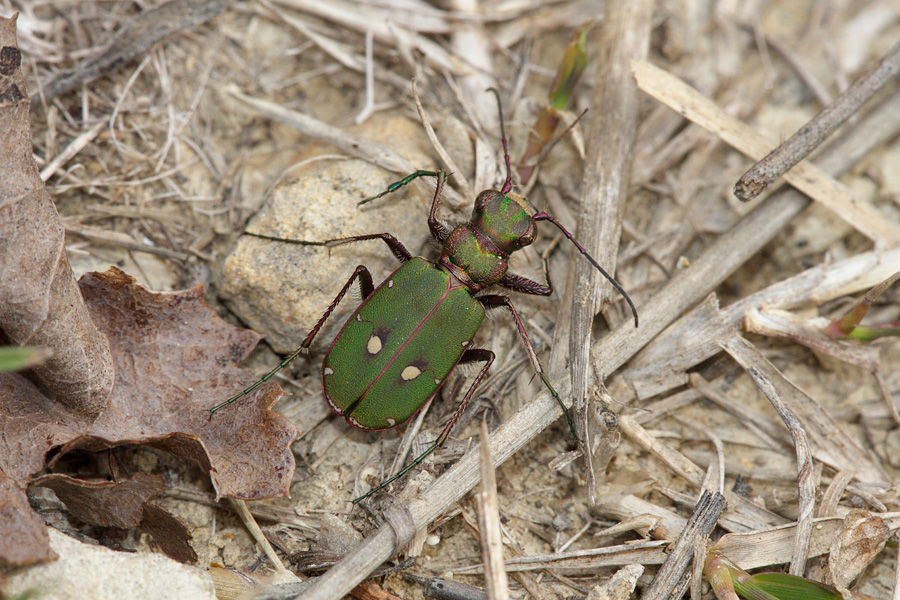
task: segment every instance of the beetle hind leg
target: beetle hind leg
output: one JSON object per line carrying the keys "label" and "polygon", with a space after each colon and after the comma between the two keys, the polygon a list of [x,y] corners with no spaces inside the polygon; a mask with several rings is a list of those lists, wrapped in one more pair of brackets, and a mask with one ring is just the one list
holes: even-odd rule
{"label": "beetle hind leg", "polygon": [[487,295],[475,297],[487,309],[505,306],[510,311],[526,349],[534,370],[560,407],[565,415],[570,431],[577,443],[578,437],[571,416],[566,406],[555,389],[550,383],[545,374],[528,336],[521,319],[511,301],[508,297],[500,295]]}
{"label": "beetle hind leg", "polygon": [[278,365],[249,387],[232,397],[210,409],[210,415],[247,395],[260,386],[289,364],[305,350],[309,348],[319,331],[356,280],[359,280],[360,291],[364,298],[370,296],[374,291],[374,284],[371,274],[364,265],[359,265],[316,324],[298,348],[282,360]]}
{"label": "beetle hind leg", "polygon": [[464,351],[457,364],[463,364],[473,362],[481,362],[485,363],[471,385],[465,396],[456,409],[452,418],[435,441],[421,454],[397,473],[386,480],[362,496],[353,500],[354,505],[361,502],[407,473],[418,465],[446,441],[450,434],[452,429],[474,395],[476,389],[486,374],[495,357],[492,351],[484,349],[473,348]]}

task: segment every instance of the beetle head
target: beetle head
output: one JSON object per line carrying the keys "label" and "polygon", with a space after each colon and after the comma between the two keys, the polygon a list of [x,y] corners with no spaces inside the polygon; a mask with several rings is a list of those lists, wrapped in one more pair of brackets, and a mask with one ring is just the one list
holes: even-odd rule
{"label": "beetle head", "polygon": [[536,235],[536,227],[523,196],[511,192],[503,193],[497,190],[485,190],[476,197],[470,226],[491,239],[500,251],[508,255],[532,243]]}

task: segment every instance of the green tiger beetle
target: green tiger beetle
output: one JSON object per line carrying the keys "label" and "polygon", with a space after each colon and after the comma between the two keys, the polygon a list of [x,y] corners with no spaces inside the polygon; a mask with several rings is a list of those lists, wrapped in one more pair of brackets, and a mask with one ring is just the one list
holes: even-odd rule
{"label": "green tiger beetle", "polygon": [[384,430],[406,422],[437,392],[458,364],[484,363],[455,412],[436,440],[418,457],[392,477],[353,502],[358,503],[407,473],[443,444],[496,357],[491,350],[470,347],[488,308],[506,307],[511,314],[536,374],[562,408],[574,437],[574,427],[566,407],[544,373],[520,317],[509,298],[498,294],[475,295],[485,288],[496,285],[525,294],[549,296],[553,289],[545,263],[546,285],[507,271],[509,256],[536,240],[536,222],[547,221],[557,227],[628,302],[637,328],[639,315],[625,291],[586,251],[561,224],[545,212],[530,214],[524,197],[512,192],[511,166],[499,98],[497,94],[506,177],[500,190],[484,190],[477,196],[470,221],[452,228],[436,217],[447,175],[444,171],[419,170],[390,185],[384,192],[358,202],[359,206],[380,198],[421,177],[436,177],[436,186],[428,219],[430,233],[443,247],[437,263],[413,255],[389,232],[312,242],[244,232],[251,236],[267,240],[310,246],[330,247],[380,238],[402,264],[376,289],[367,267],[359,265],[297,350],[250,387],[211,409],[212,414],[251,392],[309,348],[318,332],[356,280],[363,299],[332,343],[321,366],[324,395],[332,410],[354,427],[364,430]]}

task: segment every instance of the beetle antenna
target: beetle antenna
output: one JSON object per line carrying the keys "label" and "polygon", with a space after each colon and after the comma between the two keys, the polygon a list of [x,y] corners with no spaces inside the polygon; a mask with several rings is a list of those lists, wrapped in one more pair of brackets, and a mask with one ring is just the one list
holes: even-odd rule
{"label": "beetle antenna", "polygon": [[501,133],[501,140],[504,153],[504,157],[506,169],[506,179],[500,191],[501,194],[505,194],[511,190],[512,184],[511,167],[503,116],[502,105],[499,93],[495,88],[488,88],[488,91],[493,93],[496,97]]}
{"label": "beetle antenna", "polygon": [[634,318],[635,327],[638,327],[638,314],[632,301],[620,284],[598,264],[596,260],[585,250],[563,226],[552,217],[545,212],[540,212],[533,216],[533,221],[548,221],[557,227],[576,247],[583,256],[600,272],[628,303]]}

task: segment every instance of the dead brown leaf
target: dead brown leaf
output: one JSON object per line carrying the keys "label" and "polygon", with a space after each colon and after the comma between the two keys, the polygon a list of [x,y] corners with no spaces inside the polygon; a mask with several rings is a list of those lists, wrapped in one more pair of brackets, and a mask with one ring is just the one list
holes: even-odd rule
{"label": "dead brown leaf", "polygon": [[73,516],[86,523],[103,527],[130,528],[139,526],[153,537],[167,555],[183,562],[195,562],[198,557],[190,545],[191,535],[185,524],[167,511],[148,502],[162,492],[165,486],[163,478],[155,475],[139,472],[120,481],[90,481],[76,478],[63,474],[49,474],[35,479],[30,485],[51,488]]}
{"label": "dead brown leaf", "polygon": [[191,461],[209,470],[218,495],[252,500],[288,494],[295,461],[289,446],[298,431],[284,418],[269,410],[283,393],[276,384],[265,385],[232,410],[221,411],[210,418],[209,409],[256,380],[237,366],[261,339],[255,332],[236,328],[223,321],[204,300],[202,286],[179,292],[153,293],[135,283],[133,278],[113,267],[104,274],[91,273],[82,278],[81,289],[94,321],[109,337],[118,375],[109,408],[97,418],[83,437],[74,440],[63,449],[103,447],[125,443],[149,444]]}
{"label": "dead brown leaf", "polygon": [[105,406],[113,383],[112,363],[106,338],[93,324],[81,299],[66,256],[63,226],[55,206],[41,179],[33,158],[29,103],[21,67],[21,56],[16,43],[16,20],[0,18],[0,168],[0,328],[13,343],[48,347],[53,350],[52,358],[33,370],[56,400],[84,414],[95,415]]}
{"label": "dead brown leaf", "polygon": [[56,559],[58,555],[49,548],[49,537],[41,518],[31,510],[27,496],[17,483],[0,472],[0,565],[22,565]]}
{"label": "dead brown leaf", "polygon": [[87,523],[104,527],[132,528],[138,526],[143,518],[143,508],[146,502],[164,490],[164,481],[161,477],[140,472],[122,481],[90,481],[76,478],[60,473],[49,474],[35,479],[31,485],[52,489],[73,516]]}
{"label": "dead brown leaf", "polygon": [[[209,472],[218,496],[258,499],[288,494],[295,461],[289,446],[298,432],[286,419],[269,410],[283,392],[274,384],[263,385],[243,403],[209,418],[209,408],[251,383],[254,379],[237,367],[259,340],[258,334],[226,324],[204,301],[202,287],[180,292],[153,293],[136,284],[128,275],[114,268],[103,274],[87,274],[79,284],[93,320],[108,337],[115,364],[116,382],[107,407],[94,421],[49,400],[35,384],[19,374],[0,374],[0,468],[12,481],[0,491],[5,496],[0,503],[13,502],[18,508],[8,515],[0,515],[0,539],[21,528],[22,510],[28,511],[23,489],[32,475],[44,467],[44,458],[51,448],[62,446],[57,458],[74,449],[98,450],[125,444],[148,444],[193,462]],[[142,519],[143,501],[133,505],[129,516],[107,514],[117,527],[134,526]],[[38,480],[38,484],[70,492],[67,506],[72,498],[72,479],[55,476]],[[104,524],[101,514],[106,509],[96,505],[89,519],[77,514],[89,522]],[[0,561],[20,563],[12,554],[0,554]],[[95,498],[79,503],[86,511]],[[112,490],[117,485],[105,483],[99,487]],[[117,496],[107,504],[122,503],[121,496]]]}
{"label": "dead brown leaf", "polygon": [[852,510],[845,517],[842,530],[832,543],[828,560],[828,567],[833,585],[841,592],[845,591],[870,563],[881,551],[890,535],[891,531],[881,516],[873,514],[865,510]]}
{"label": "dead brown leaf", "polygon": [[167,511],[155,505],[148,503],[143,506],[143,518],[141,522],[142,529],[151,535],[168,556],[185,563],[193,563],[197,561],[197,555],[189,543],[191,535],[186,525],[179,519]]}

